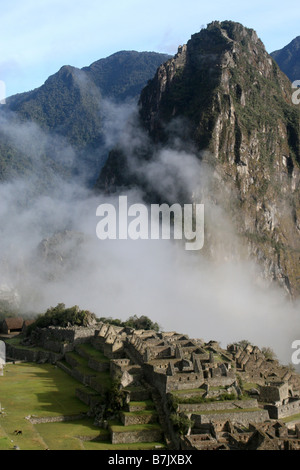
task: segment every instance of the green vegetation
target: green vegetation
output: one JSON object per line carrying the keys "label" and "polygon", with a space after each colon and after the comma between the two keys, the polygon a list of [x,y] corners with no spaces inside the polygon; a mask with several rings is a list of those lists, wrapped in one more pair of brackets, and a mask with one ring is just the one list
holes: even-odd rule
{"label": "green vegetation", "polygon": [[281,419],[282,422],[287,423],[294,421],[300,421],[300,413],[298,414],[297,414],[284,418]]}
{"label": "green vegetation", "polygon": [[[109,57],[98,61],[82,70],[69,66],[64,66],[56,73],[47,79],[44,85],[34,90],[7,98],[7,105],[1,109],[10,126],[18,124],[24,128],[24,124],[30,123],[28,130],[31,140],[20,148],[2,129],[0,133],[0,181],[23,175],[37,174],[40,184],[37,189],[42,191],[51,177],[51,170],[65,177],[78,173],[84,167],[89,172],[94,173],[91,177],[95,180],[106,156],[103,134],[103,126],[104,112],[101,108],[102,98],[109,98],[118,104],[130,101],[137,102],[141,90],[154,75],[158,67],[171,56],[150,52],[121,51]],[[70,143],[76,151],[73,165],[61,161],[61,144],[63,140],[67,147]],[[36,124],[45,132],[41,138],[33,131],[32,122]],[[38,169],[35,163],[36,155],[42,165]]]}
{"label": "green vegetation", "polygon": [[133,407],[146,410],[152,410],[154,407],[153,401],[151,400],[146,400],[144,401],[130,401],[130,406]]}
{"label": "green vegetation", "polygon": [[[0,417],[0,449],[11,448],[16,445],[25,450],[42,450],[48,447],[47,442],[47,432],[40,434],[36,427],[24,418],[28,416],[51,418],[63,415],[71,416],[88,412],[88,407],[75,397],[75,389],[79,382],[65,374],[61,369],[49,364],[41,365],[25,363],[27,364],[5,365],[4,377],[0,377],[0,400],[4,413]],[[14,430],[22,430],[22,436],[14,436]],[[91,420],[81,425],[93,426]],[[61,423],[52,423],[56,426]],[[57,434],[58,439],[63,438]]]}
{"label": "green vegetation", "polygon": [[[20,334],[20,335],[7,339],[5,339],[5,342],[19,349],[27,349],[28,351],[28,345],[27,347],[21,344],[21,343],[24,338],[23,334]],[[34,350],[37,351],[46,351],[44,348],[35,346]]]}
{"label": "green vegetation", "polygon": [[249,383],[243,383],[243,389],[244,391],[248,391],[252,389],[256,389],[258,388],[258,384],[254,383],[247,382]]}
{"label": "green vegetation", "polygon": [[174,396],[173,394],[172,401],[173,399],[173,404],[175,407],[179,404],[199,404],[208,403],[219,402],[236,400],[238,399],[236,395],[227,393],[224,392],[217,397],[206,398],[200,395],[196,395],[185,398],[179,396],[181,395]]}
{"label": "green vegetation", "polygon": [[180,435],[184,435],[188,433],[189,428],[193,426],[193,421],[184,415],[181,415],[176,413],[172,413],[170,417],[172,424],[174,428]]}
{"label": "green vegetation", "polygon": [[135,315],[130,317],[125,321],[121,321],[120,319],[114,319],[110,317],[103,317],[98,320],[100,321],[107,322],[113,325],[119,326],[122,327],[127,327],[136,329],[153,330],[157,332],[161,329],[160,328],[159,325],[146,316],[143,315],[139,317]]}
{"label": "green vegetation", "polygon": [[276,360],[277,357],[276,356],[275,352],[269,347],[263,347],[262,350],[261,350],[264,355],[266,359],[271,360]]}
{"label": "green vegetation", "polygon": [[86,343],[87,344],[76,345],[76,350],[85,354],[89,357],[99,362],[103,362],[108,363],[111,361],[103,354],[103,352],[96,349],[90,344]]}
{"label": "green vegetation", "polygon": [[114,381],[110,389],[108,399],[108,405],[112,412],[117,412],[117,413],[124,408],[125,403],[126,393],[120,386],[120,384],[116,381]]}
{"label": "green vegetation", "polygon": [[[90,409],[75,396],[75,388],[80,388],[77,381],[57,367],[49,364],[41,365],[25,364],[6,365],[4,377],[0,377],[0,402],[4,411],[0,418],[0,450],[9,450],[18,445],[21,450],[44,450],[48,448],[54,450],[150,450],[156,447],[164,448],[165,444],[160,442],[125,444],[115,445],[111,444],[109,431],[95,426],[92,418],[87,418],[84,414]],[[56,422],[33,424],[24,418],[30,415],[37,418],[51,418],[63,415],[72,416],[83,413],[83,419],[66,422]],[[159,425],[147,425],[126,427],[126,431],[158,429]],[[118,422],[114,422],[116,432],[124,432],[124,427]],[[98,394],[88,387],[81,387],[86,393]],[[14,430],[22,430],[22,435],[18,436],[14,434]],[[144,406],[150,406],[150,402],[146,401]],[[145,410],[147,414],[152,412]]]}
{"label": "green vegetation", "polygon": [[38,316],[34,323],[28,327],[27,332],[29,336],[36,327],[43,328],[50,326],[58,326],[62,327],[73,326],[88,326],[92,323],[96,323],[96,315],[86,310],[80,310],[78,306],[74,306],[70,308],[66,308],[64,303],[59,303],[56,307],[52,307],[47,310],[45,314]]}
{"label": "green vegetation", "polygon": [[125,411],[121,413],[125,416],[132,416],[149,415],[151,416],[157,413],[152,409],[153,410],[143,409],[145,410],[140,410],[132,412],[127,412]]}
{"label": "green vegetation", "polygon": [[88,366],[88,359],[79,355],[78,353],[74,352],[69,352],[65,354],[66,359],[68,368],[73,369],[68,362],[68,358],[72,360],[76,364],[73,368],[82,374],[92,376],[94,381],[101,385],[102,390],[109,392],[109,394],[113,393],[112,386],[112,382],[109,371],[98,372]]}
{"label": "green vegetation", "polygon": [[35,424],[34,427],[38,433],[42,436],[45,443],[49,449],[62,450],[86,450],[86,445],[89,440],[95,440],[97,445],[99,441],[109,441],[109,432],[93,425],[92,419],[84,419],[79,421],[52,423]]}
{"label": "green vegetation", "polygon": [[237,379],[238,385],[240,388],[243,393],[245,389],[244,388],[244,383],[242,378],[240,374],[237,374]]}
{"label": "green vegetation", "polygon": [[112,431],[118,433],[143,431],[154,430],[159,430],[161,429],[159,424],[146,424],[132,425],[124,427],[123,425],[116,421],[112,421],[109,425]]}

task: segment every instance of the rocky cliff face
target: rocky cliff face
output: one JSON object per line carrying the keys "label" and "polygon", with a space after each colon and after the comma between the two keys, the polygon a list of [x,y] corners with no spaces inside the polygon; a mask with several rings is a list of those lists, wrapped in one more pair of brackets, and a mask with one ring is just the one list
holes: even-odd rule
{"label": "rocky cliff face", "polygon": [[[291,84],[268,53],[254,31],[236,23],[227,21],[212,23],[198,34],[193,35],[187,45],[180,47],[176,56],[159,67],[154,78],[142,92],[140,100],[140,120],[153,142],[160,144],[167,142],[170,125],[177,117],[186,129],[200,159],[211,167],[214,178],[209,197],[225,209],[241,239],[248,256],[258,259],[263,269],[265,278],[278,281],[290,295],[295,296],[300,294],[300,212],[299,189],[300,141],[299,108],[291,103],[292,91]],[[109,177],[116,185],[113,158],[108,161],[99,180]],[[212,244],[209,251],[213,254],[214,249]]]}

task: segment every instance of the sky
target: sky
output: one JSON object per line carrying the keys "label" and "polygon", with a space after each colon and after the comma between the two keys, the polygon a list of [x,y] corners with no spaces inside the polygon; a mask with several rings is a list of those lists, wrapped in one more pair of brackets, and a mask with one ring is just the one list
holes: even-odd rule
{"label": "sky", "polygon": [[253,0],[249,2],[234,0],[208,2],[203,0],[154,0],[150,1],[140,0],[16,0],[6,1],[0,0],[1,14],[0,45],[1,49],[0,68],[0,82],[5,88],[6,96],[30,90],[42,85],[49,76],[55,73],[64,65],[72,65],[81,68],[121,50],[154,51],[175,54],[179,45],[186,43],[192,35],[214,20],[233,20],[255,29],[269,52],[282,48],[299,35],[300,14],[299,3],[295,0],[291,0],[287,3],[276,0]]}

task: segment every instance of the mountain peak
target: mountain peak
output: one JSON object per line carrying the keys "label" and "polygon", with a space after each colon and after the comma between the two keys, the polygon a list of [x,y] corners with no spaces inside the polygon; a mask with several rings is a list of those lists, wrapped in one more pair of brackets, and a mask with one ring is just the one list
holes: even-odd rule
{"label": "mountain peak", "polygon": [[292,82],[300,79],[300,35],[294,39],[286,46],[280,50],[274,51],[271,55],[276,61],[282,70],[288,77]]}
{"label": "mountain peak", "polygon": [[[176,127],[176,139],[182,130],[184,143],[187,148],[186,135],[189,135],[199,160],[204,159],[213,169],[222,183],[215,186],[213,197],[235,222],[237,231],[246,242],[248,253],[260,260],[268,279],[276,279],[290,295],[300,294],[299,267],[295,267],[295,254],[299,249],[299,224],[300,210],[298,188],[300,177],[300,121],[299,110],[291,103],[292,92],[291,83],[268,53],[255,31],[231,21],[209,23],[207,28],[193,35],[186,45],[180,46],[177,55],[160,66],[155,76],[142,91],[140,99],[140,120],[154,144],[164,145],[170,143],[170,129],[174,120],[183,124]],[[116,183],[119,175],[115,172],[117,157],[112,153],[101,175],[103,181]],[[235,203],[223,196],[222,185],[227,186],[228,192],[237,195]],[[136,181],[136,175],[129,176],[129,185]],[[122,168],[120,184],[124,184],[124,172]],[[290,210],[281,211],[285,204]],[[140,187],[146,187],[143,181]]]}

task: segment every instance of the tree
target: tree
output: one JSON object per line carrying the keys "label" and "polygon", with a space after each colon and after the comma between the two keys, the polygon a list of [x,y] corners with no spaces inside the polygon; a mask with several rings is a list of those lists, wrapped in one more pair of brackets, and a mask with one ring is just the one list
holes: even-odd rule
{"label": "tree", "polygon": [[95,314],[90,312],[86,310],[82,310],[77,306],[66,308],[65,304],[60,303],[55,307],[50,307],[44,314],[39,316],[33,324],[28,327],[27,331],[27,335],[30,335],[33,330],[38,327],[43,328],[50,326],[57,326],[61,327],[74,326],[88,326],[96,323],[96,318]]}
{"label": "tree", "polygon": [[129,317],[127,321],[125,322],[125,326],[131,327],[136,329],[153,330],[157,332],[160,330],[158,323],[154,323],[151,319],[146,316],[142,315],[141,317],[137,317],[137,315],[136,315]]}
{"label": "tree", "polygon": [[269,347],[263,347],[262,350],[261,350],[267,360],[276,360],[277,358],[277,357],[274,351]]}
{"label": "tree", "polygon": [[184,414],[172,413],[170,416],[171,421],[174,428],[180,435],[186,435],[188,432],[190,427],[194,426],[194,422],[186,416]]}

